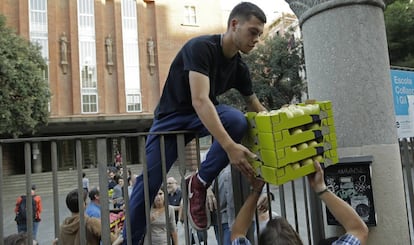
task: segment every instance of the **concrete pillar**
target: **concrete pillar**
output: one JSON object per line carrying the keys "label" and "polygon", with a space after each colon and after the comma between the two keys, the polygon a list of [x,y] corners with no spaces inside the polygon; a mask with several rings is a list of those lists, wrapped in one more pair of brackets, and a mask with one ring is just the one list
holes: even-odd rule
{"label": "concrete pillar", "polygon": [[[409,229],[403,184],[403,180],[397,132],[395,126],[395,119],[390,78],[390,68],[383,13],[384,3],[380,0],[332,0],[324,1],[300,0],[286,0],[299,19],[303,34],[305,61],[306,66],[310,98],[320,100],[331,100],[333,104],[338,144],[338,153],[340,157],[364,155],[372,155],[374,159],[372,166],[372,180],[375,210],[377,214],[377,227],[370,227],[369,244],[410,244]],[[328,233],[338,233],[331,228]]]}

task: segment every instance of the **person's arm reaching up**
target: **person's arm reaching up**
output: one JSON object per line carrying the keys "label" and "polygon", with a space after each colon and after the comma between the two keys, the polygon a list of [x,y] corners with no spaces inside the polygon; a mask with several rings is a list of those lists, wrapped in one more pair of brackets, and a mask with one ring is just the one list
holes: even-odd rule
{"label": "person's arm reaching up", "polygon": [[239,211],[234,222],[232,226],[231,235],[231,239],[232,241],[240,237],[245,237],[248,230],[252,223],[253,218],[256,210],[258,200],[261,194],[264,183],[263,180],[255,178],[250,178],[249,182],[250,182],[253,189],[252,193],[248,197]]}
{"label": "person's arm reaching up", "polygon": [[369,232],[368,228],[364,222],[359,216],[353,208],[346,202],[328,190],[325,184],[324,179],[324,173],[321,166],[319,162],[315,161],[314,164],[316,172],[308,176],[309,183],[313,190],[317,193],[320,198],[325,204],[329,210],[339,223],[343,226],[347,233],[352,235],[358,238],[362,245],[366,244]]}

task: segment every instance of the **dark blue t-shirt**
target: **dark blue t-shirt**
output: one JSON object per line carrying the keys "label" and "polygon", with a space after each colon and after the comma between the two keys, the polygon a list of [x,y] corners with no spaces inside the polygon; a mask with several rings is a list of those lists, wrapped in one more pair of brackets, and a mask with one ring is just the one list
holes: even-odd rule
{"label": "dark blue t-shirt", "polygon": [[244,96],[248,96],[253,94],[250,74],[247,65],[243,62],[239,53],[230,59],[226,58],[223,53],[221,43],[221,35],[211,35],[199,36],[188,41],[179,52],[172,63],[163,90],[159,103],[155,111],[155,118],[159,119],[174,112],[191,113],[195,113],[192,106],[189,82],[189,71],[195,71],[203,74],[209,77],[210,81],[210,91],[209,96],[214,105],[219,104],[216,97],[232,88],[236,89]]}

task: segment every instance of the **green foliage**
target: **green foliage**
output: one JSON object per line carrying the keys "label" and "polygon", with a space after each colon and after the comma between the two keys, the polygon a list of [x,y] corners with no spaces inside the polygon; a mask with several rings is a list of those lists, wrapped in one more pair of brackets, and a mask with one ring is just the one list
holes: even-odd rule
{"label": "green foliage", "polygon": [[[253,88],[257,96],[267,109],[271,110],[280,108],[282,105],[290,103],[294,99],[300,101],[305,88],[304,83],[298,72],[304,68],[304,58],[301,54],[301,42],[290,40],[290,33],[285,37],[281,37],[276,35],[265,40],[263,44],[259,44],[250,54],[243,57],[249,67],[253,83]],[[220,102],[231,105],[245,112],[245,103],[237,91],[232,90],[219,97]]]}
{"label": "green foliage", "polygon": [[389,52],[390,60],[391,65],[398,66],[406,67],[410,67],[414,68],[414,2],[409,0],[395,0],[392,4],[388,5],[384,13],[385,19],[386,28]]}
{"label": "green foliage", "polygon": [[0,135],[3,137],[17,137],[22,134],[33,133],[38,125],[46,124],[49,116],[48,109],[48,104],[50,96],[48,85],[43,75],[46,68],[46,64],[40,53],[40,48],[14,33],[10,28],[6,27],[4,16],[0,15],[0,106]]}

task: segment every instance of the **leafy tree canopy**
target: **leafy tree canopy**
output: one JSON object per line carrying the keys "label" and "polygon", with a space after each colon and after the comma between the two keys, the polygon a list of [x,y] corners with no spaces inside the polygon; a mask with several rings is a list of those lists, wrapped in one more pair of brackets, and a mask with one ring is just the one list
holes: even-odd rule
{"label": "leafy tree canopy", "polygon": [[37,126],[47,123],[48,117],[48,104],[50,96],[48,85],[45,79],[44,72],[46,68],[46,64],[40,52],[40,48],[14,33],[15,32],[6,26],[6,20],[4,16],[0,15],[0,112],[0,135],[3,137],[17,137],[23,134],[27,134],[34,133]]}
{"label": "leafy tree canopy", "polygon": [[[285,37],[275,35],[266,39],[262,44],[258,44],[256,48],[250,54],[243,56],[244,60],[249,67],[253,84],[253,89],[260,101],[264,104],[266,108],[270,110],[279,108],[285,104],[291,103],[293,99],[300,100],[305,88],[304,82],[300,75],[300,71],[304,70],[304,58],[301,49],[301,42],[294,39],[293,34],[287,33]],[[240,95],[237,91],[230,90],[219,98],[220,102],[231,105],[245,112],[245,103]]]}
{"label": "leafy tree canopy", "polygon": [[390,60],[391,65],[398,66],[406,67],[410,67],[414,68],[414,1],[406,0],[394,0],[391,4],[387,5],[385,12],[384,12],[387,36]]}

